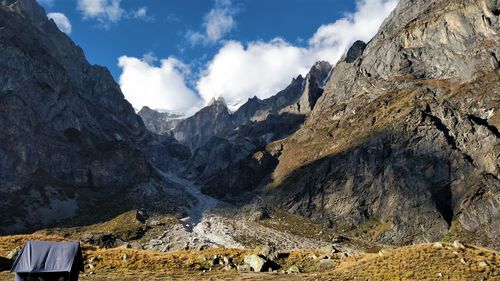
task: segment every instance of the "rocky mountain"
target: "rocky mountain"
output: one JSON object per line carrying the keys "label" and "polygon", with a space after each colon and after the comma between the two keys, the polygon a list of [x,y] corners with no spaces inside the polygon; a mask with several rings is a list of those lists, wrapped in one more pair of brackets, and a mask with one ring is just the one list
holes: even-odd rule
{"label": "rocky mountain", "polygon": [[[180,211],[184,201],[178,200],[183,195],[188,203],[190,198],[173,183],[168,183],[157,171],[154,165],[172,169],[189,156],[189,152],[172,138],[161,138],[147,131],[143,123],[126,100],[107,69],[88,63],[81,49],[59,30],[52,20],[47,19],[45,12],[34,0],[1,0],[0,8],[0,140],[2,144],[0,148],[0,214],[0,232],[18,232],[54,225],[64,225],[64,220],[71,224],[91,222],[115,215],[120,211],[143,206],[155,206],[158,197],[162,198],[163,211],[174,212]],[[161,154],[161,159],[150,159],[150,154]]]}
{"label": "rocky mountain", "polygon": [[215,98],[210,101],[209,105],[203,108],[192,116],[179,122],[176,127],[172,131],[172,135],[181,143],[186,145],[192,150],[194,150],[206,143],[212,136],[223,136],[229,134],[235,127],[229,110],[223,98],[221,97],[216,99]]}
{"label": "rocky mountain", "polygon": [[249,100],[234,113],[229,112],[222,100],[215,100],[192,117],[188,118],[173,129],[173,136],[180,141],[191,147],[193,154],[186,168],[188,176],[194,179],[203,186],[203,192],[220,197],[231,197],[245,191],[253,192],[261,182],[277,165],[276,153],[267,151],[266,147],[269,143],[280,140],[289,136],[299,129],[314,107],[316,102],[323,92],[323,88],[332,67],[329,63],[323,61],[315,64],[305,78],[299,76],[293,80],[289,86],[268,99],[261,100],[256,97]]}
{"label": "rocky mountain", "polygon": [[315,64],[304,79],[301,75],[292,80],[291,84],[285,89],[279,92],[275,95],[265,100],[261,100],[256,97],[250,99],[237,110],[234,114],[235,123],[239,125],[244,125],[253,122],[257,122],[265,120],[271,114],[278,115],[282,113],[287,113],[305,115],[312,111],[316,102],[323,92],[323,87],[327,79],[332,68],[331,64],[325,61],[320,61]]}
{"label": "rocky mountain", "polygon": [[273,205],[277,203],[290,212],[314,219],[336,229],[342,229],[348,233],[363,233],[367,239],[392,244],[404,244],[437,240],[446,235],[464,235],[492,246],[500,234],[500,184],[499,137],[500,73],[498,57],[500,42],[500,2],[492,0],[401,0],[373,40],[366,44],[358,42],[349,51],[346,57],[336,65],[324,90],[305,125],[283,143],[283,150],[272,176],[273,180],[269,194]]}
{"label": "rocky mountain", "polygon": [[180,121],[182,121],[183,117],[184,116],[168,112],[160,112],[152,109],[146,106],[144,106],[137,114],[141,117],[147,129],[158,134],[169,134],[170,131],[175,128]]}
{"label": "rocky mountain", "polygon": [[500,2],[495,0],[402,0],[370,42],[357,41],[334,67],[326,62],[317,62],[305,77],[298,76],[282,91],[267,99],[253,98],[232,113],[220,97],[191,117],[185,118],[144,108],[136,115],[107,70],[88,63],[81,49],[56,27],[35,0],[0,0],[0,171],[0,232],[21,232],[53,226],[70,226],[104,222],[81,228],[46,230],[106,246],[111,244],[103,240],[111,229],[115,230],[113,246],[132,241],[137,248],[162,251],[219,245],[233,247],[247,246],[270,241],[282,248],[329,246],[334,241],[348,254],[382,244],[402,245],[459,238],[499,249],[500,221],[500,119],[498,114],[500,94]]}

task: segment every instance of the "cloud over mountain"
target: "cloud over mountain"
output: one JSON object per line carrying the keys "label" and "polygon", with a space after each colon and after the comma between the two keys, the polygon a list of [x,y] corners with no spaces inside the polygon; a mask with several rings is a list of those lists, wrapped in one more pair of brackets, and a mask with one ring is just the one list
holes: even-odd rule
{"label": "cloud over mountain", "polygon": [[62,31],[67,34],[70,34],[72,30],[72,26],[70,21],[69,20],[63,13],[54,12],[52,13],[48,13],[47,16],[48,18],[53,20],[56,24],[58,28]]}
{"label": "cloud over mountain", "polygon": [[[183,108],[189,107],[188,100],[193,102],[192,108],[199,107],[199,99],[192,99],[195,95],[193,90],[189,90],[188,86],[178,84],[187,80],[196,80],[194,84],[199,96],[204,102],[208,102],[214,97],[223,97],[230,106],[235,109],[252,97],[267,98],[288,85],[292,78],[300,74],[305,75],[310,67],[318,60],[324,60],[334,63],[344,54],[351,44],[357,40],[369,41],[375,34],[382,22],[396,6],[398,0],[359,0],[356,4],[356,11],[345,15],[340,19],[332,23],[320,26],[307,42],[306,46],[297,46],[280,38],[275,38],[269,41],[255,41],[249,42],[229,41],[225,42],[212,59],[196,74],[184,74],[180,80],[178,75],[174,81],[162,81],[163,85],[173,83],[183,89],[178,93],[159,93],[164,101],[169,97],[175,99],[183,99],[185,95],[191,97],[181,104]],[[125,93],[126,97],[139,95],[131,92],[133,88],[140,91],[140,85],[144,84],[138,77],[133,77],[132,73],[142,76],[141,72],[130,69],[137,65],[120,64],[124,71],[120,80],[121,85],[126,83],[130,86]],[[210,25],[208,19],[206,23],[206,32],[198,35],[204,40],[218,40],[231,27],[233,20],[218,20],[219,24]],[[229,1],[220,1],[209,14],[220,5],[227,5]],[[151,100],[151,107],[158,108],[158,104]],[[168,79],[172,76],[164,75],[157,78]],[[149,70],[155,66],[147,65]],[[141,84],[132,87],[133,83]],[[133,106],[139,107],[132,101]]]}

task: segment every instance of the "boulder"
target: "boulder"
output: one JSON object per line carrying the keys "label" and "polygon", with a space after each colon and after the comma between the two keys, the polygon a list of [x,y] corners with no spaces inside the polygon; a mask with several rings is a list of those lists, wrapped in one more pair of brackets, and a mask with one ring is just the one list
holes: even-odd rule
{"label": "boulder", "polygon": [[433,245],[433,247],[439,249],[439,248],[443,248],[443,245],[441,243],[437,242],[436,241]]}
{"label": "boulder", "polygon": [[258,272],[264,272],[271,268],[271,264],[268,260],[260,255],[254,254],[247,256],[244,257],[244,263],[248,265],[253,271]]}
{"label": "boulder", "polygon": [[299,268],[295,265],[293,265],[285,272],[288,274],[300,273],[301,272]]}
{"label": "boulder", "polygon": [[330,244],[330,245],[325,246],[321,248],[322,251],[326,253],[334,253],[338,252],[338,250],[334,245]]}
{"label": "boulder", "polygon": [[460,240],[455,240],[453,243],[453,247],[456,249],[463,249],[461,250],[465,249],[465,248],[464,244],[459,241]]}
{"label": "boulder", "polygon": [[138,221],[144,224],[149,217],[149,215],[145,209],[138,209],[136,212],[136,217],[137,221]]}
{"label": "boulder", "polygon": [[22,249],[22,247],[18,247],[8,253],[7,258],[11,260],[15,260],[19,255]]}
{"label": "boulder", "polygon": [[262,248],[259,254],[268,260],[273,261],[275,261],[278,257],[278,253],[277,249],[273,246],[266,246]]}
{"label": "boulder", "polygon": [[245,272],[250,271],[250,266],[247,264],[241,264],[243,265],[239,265],[236,267],[237,271],[241,271]]}

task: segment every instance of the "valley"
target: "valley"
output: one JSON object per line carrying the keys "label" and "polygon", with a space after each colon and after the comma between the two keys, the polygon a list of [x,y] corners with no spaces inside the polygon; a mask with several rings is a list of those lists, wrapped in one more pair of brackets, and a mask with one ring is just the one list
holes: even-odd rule
{"label": "valley", "polygon": [[222,96],[214,97],[191,116],[149,108],[134,109],[107,68],[89,63],[82,49],[63,33],[36,0],[0,0],[0,229],[0,281],[13,279],[8,271],[23,244],[29,240],[78,241],[82,244],[85,268],[80,280],[500,280],[500,61],[500,0],[400,0],[371,41],[354,41],[337,62],[316,61],[305,74],[294,76],[286,87],[267,98],[251,97],[236,108]]}

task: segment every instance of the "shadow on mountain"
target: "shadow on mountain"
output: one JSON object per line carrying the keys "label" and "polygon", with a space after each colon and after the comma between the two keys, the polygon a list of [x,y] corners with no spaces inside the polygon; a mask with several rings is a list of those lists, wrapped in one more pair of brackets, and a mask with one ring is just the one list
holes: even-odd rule
{"label": "shadow on mountain", "polygon": [[241,136],[253,139],[254,144],[255,142],[260,149],[264,149],[267,144],[274,141],[288,137],[297,131],[305,121],[306,117],[305,115],[285,112],[280,114],[269,114],[265,120],[258,121],[239,127],[236,133]]}
{"label": "shadow on mountain", "polygon": [[[205,167],[203,172],[198,171],[198,176],[197,181],[202,187],[202,192],[208,195],[216,197],[220,199],[231,201],[231,198],[238,196],[243,192],[251,192],[255,191],[274,169],[278,163],[277,155],[267,151],[266,146],[270,143],[288,137],[297,131],[305,121],[305,115],[287,113],[283,113],[279,115],[271,114],[264,120],[241,126],[236,132],[237,138],[231,137],[229,141],[219,140],[218,143],[224,143],[226,148],[215,155],[216,159],[211,158],[207,158],[202,162],[198,161],[198,167]],[[241,138],[248,140],[254,146],[253,150],[245,150],[244,146],[248,146],[247,142],[241,141]],[[213,167],[216,165],[221,165],[217,170],[206,172],[206,167]],[[238,140],[241,147],[232,147],[239,144],[235,141]],[[207,144],[213,146],[212,141]],[[208,149],[208,151],[214,151],[214,149]],[[233,151],[239,151],[235,154]]]}
{"label": "shadow on mountain", "polygon": [[452,222],[460,211],[460,204],[464,194],[475,194],[476,190],[495,188],[495,181],[486,174],[475,173],[473,164],[459,151],[450,146],[444,139],[423,140],[414,136],[412,132],[399,133],[391,130],[386,130],[374,134],[363,142],[351,148],[317,160],[293,171],[266,193],[266,201],[273,206],[279,206],[288,211],[308,218],[340,231],[350,231],[363,226],[370,222],[376,221],[380,233],[370,238],[381,242],[395,244],[408,244],[412,242],[437,240],[446,234]]}

